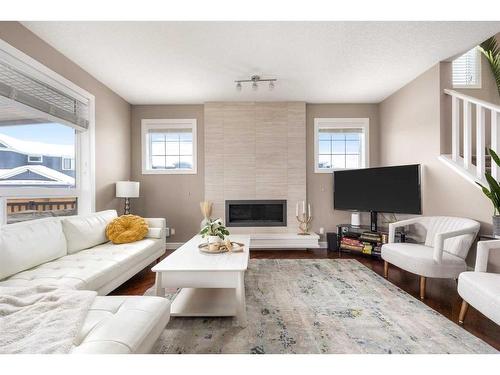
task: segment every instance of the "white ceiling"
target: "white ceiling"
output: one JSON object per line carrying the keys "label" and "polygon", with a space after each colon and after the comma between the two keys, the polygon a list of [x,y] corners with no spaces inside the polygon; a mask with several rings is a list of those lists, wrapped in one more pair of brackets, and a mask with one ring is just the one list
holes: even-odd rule
{"label": "white ceiling", "polygon": [[[269,101],[296,100],[319,103],[370,103],[379,102],[436,63],[463,52],[492,35],[500,31],[500,22],[54,22],[22,22],[25,26],[65,55],[132,104],[152,104],[201,103],[209,101],[223,101],[256,100]],[[246,85],[240,93],[235,90],[234,80],[247,78],[254,74],[278,78],[275,90],[270,92],[265,84],[256,92]]]}

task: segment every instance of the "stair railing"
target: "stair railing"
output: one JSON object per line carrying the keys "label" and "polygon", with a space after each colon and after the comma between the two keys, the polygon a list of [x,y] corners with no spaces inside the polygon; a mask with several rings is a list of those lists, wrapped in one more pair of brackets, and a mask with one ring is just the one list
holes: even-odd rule
{"label": "stair railing", "polygon": [[[452,112],[452,150],[451,159],[453,163],[460,164],[467,171],[474,175],[475,179],[484,180],[486,165],[486,159],[485,120],[487,115],[491,116],[491,143],[489,147],[499,154],[500,147],[500,106],[492,103],[487,102],[453,90],[445,89],[444,93],[451,96]],[[472,115],[474,106],[476,115],[476,165],[472,164]],[[496,180],[500,180],[500,169],[495,163],[491,163],[491,174]],[[463,158],[460,157],[460,135],[461,125],[463,128]],[[460,104],[462,104],[463,118],[462,123],[460,120]]]}

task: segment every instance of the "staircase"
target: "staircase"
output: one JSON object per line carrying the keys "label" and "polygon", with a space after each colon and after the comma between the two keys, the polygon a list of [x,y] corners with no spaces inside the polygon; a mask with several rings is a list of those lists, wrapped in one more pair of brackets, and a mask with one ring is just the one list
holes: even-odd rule
{"label": "staircase", "polygon": [[[451,121],[452,131],[452,141],[451,154],[440,155],[440,160],[446,164],[470,182],[477,186],[476,182],[487,185],[485,178],[485,172],[489,171],[496,180],[500,180],[500,169],[495,163],[491,161],[491,157],[487,153],[487,149],[490,148],[500,154],[500,106],[458,92],[453,90],[445,89],[443,92],[451,97],[451,105],[452,117]],[[487,146],[486,137],[486,121],[487,115],[490,119],[490,139]],[[473,154],[473,129],[475,132],[475,154]],[[472,115],[475,110],[475,123],[474,125]]]}

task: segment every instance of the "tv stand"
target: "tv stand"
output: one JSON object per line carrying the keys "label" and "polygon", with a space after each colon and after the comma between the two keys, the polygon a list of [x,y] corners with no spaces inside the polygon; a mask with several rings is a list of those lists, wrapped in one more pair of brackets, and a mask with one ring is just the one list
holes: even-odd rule
{"label": "tv stand", "polygon": [[375,211],[371,211],[370,214],[370,220],[371,218],[370,225],[370,230],[373,232],[377,232],[378,230],[378,213]]}

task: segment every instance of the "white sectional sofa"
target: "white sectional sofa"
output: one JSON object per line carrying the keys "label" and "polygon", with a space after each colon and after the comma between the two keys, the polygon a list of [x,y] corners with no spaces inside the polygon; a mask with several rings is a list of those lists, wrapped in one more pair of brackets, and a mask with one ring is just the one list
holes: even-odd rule
{"label": "white sectional sofa", "polygon": [[168,300],[156,297],[104,296],[160,257],[165,253],[166,225],[164,218],[146,219],[150,228],[146,239],[132,243],[116,245],[107,241],[105,234],[106,225],[118,215],[115,210],[110,210],[82,216],[47,218],[3,226],[0,230],[0,286],[18,287],[38,285],[55,285],[61,287],[97,291],[98,295],[90,311],[74,349],[77,353],[141,353],[148,352],[163,330],[169,319],[170,306]]}

